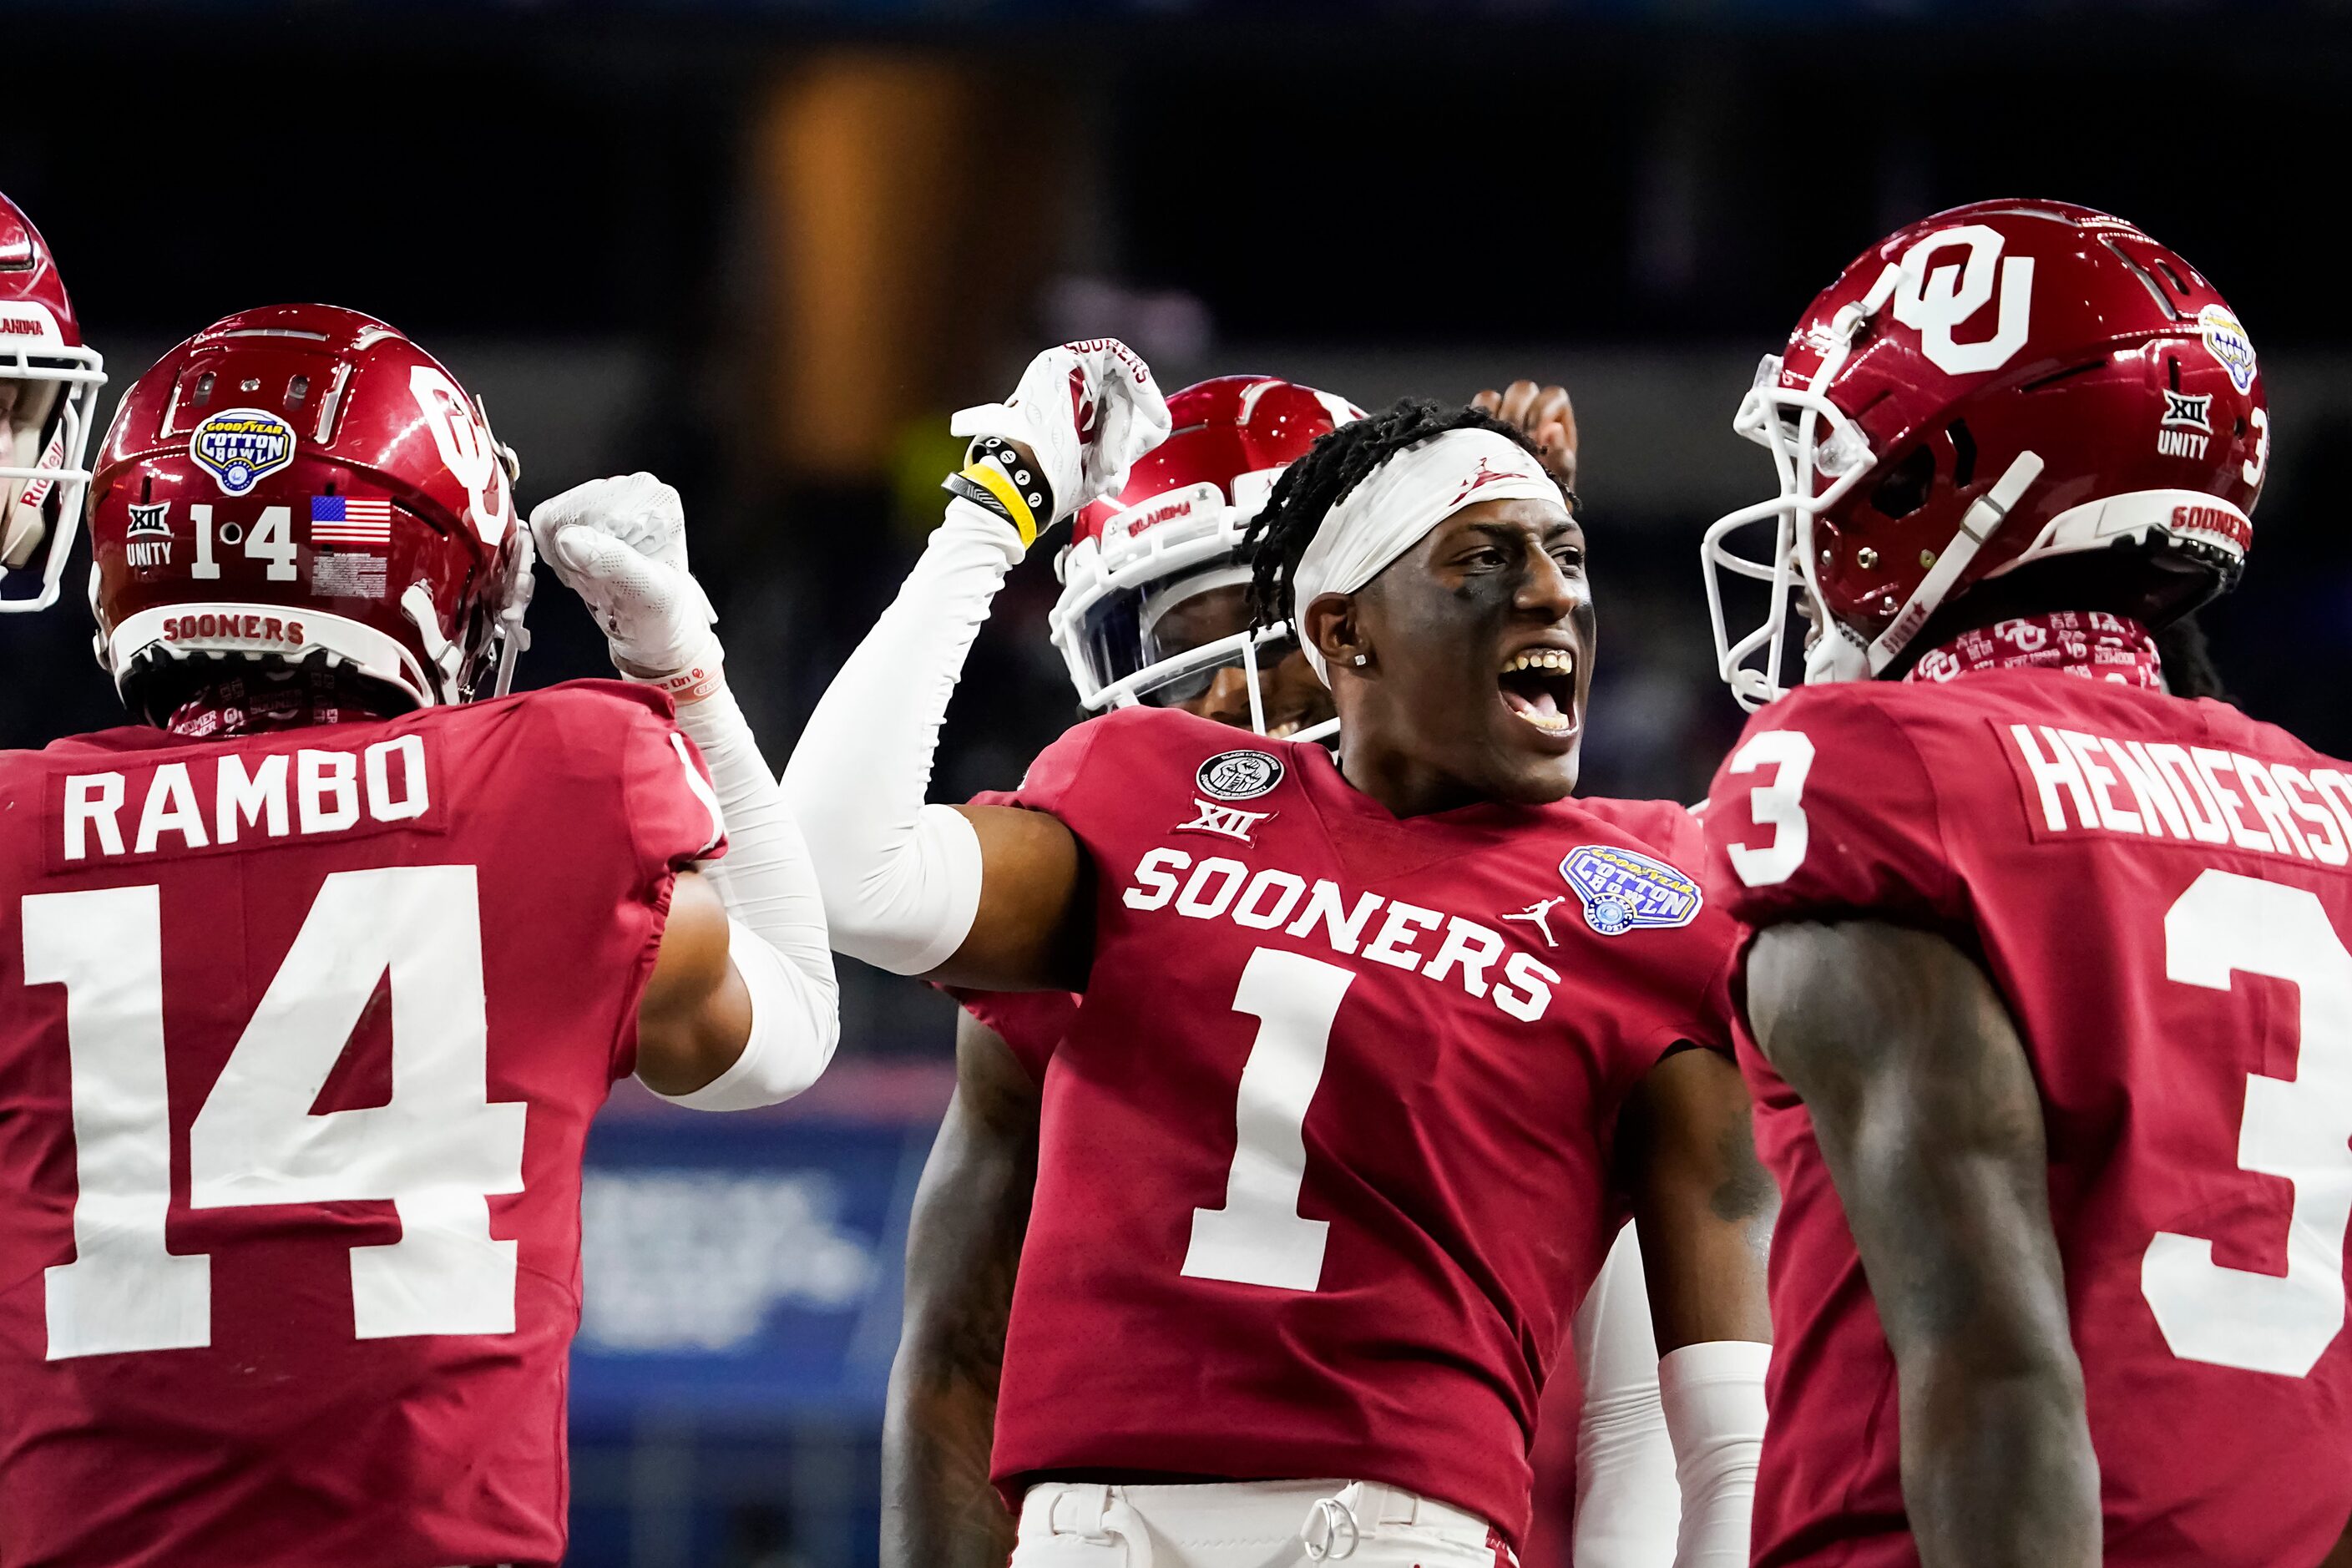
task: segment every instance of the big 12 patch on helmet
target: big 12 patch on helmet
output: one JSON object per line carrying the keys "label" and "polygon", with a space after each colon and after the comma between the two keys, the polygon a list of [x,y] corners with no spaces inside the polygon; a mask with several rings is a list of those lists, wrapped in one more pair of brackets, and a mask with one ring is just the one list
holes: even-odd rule
{"label": "big 12 patch on helmet", "polygon": [[1580,898],[1587,923],[1599,934],[1613,937],[1641,929],[1669,929],[1689,925],[1703,905],[1703,891],[1696,881],[1669,864],[1616,846],[1591,845],[1572,848],[1559,864],[1561,876]]}

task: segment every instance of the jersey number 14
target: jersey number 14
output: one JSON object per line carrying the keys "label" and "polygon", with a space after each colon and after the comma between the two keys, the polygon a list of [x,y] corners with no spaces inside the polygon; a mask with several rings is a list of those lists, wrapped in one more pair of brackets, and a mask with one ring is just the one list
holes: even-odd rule
{"label": "jersey number 14", "polygon": [[[487,1195],[520,1192],[526,1105],[487,1100],[487,1019],[476,872],[471,866],[423,866],[341,872],[327,876],[291,946],[189,1128],[188,1198],[194,1210],[389,1199],[402,1226],[398,1242],[351,1249],[355,1338],[513,1332],[517,1243],[490,1237]],[[211,1258],[166,1248],[172,1181],[160,889],[152,884],[22,898],[26,983],[65,986],[78,1194],[73,1212],[75,1259],[46,1269],[48,1359],[207,1346],[211,1342]],[[312,1109],[377,988],[389,974],[392,1096],[381,1106],[314,1114]]]}

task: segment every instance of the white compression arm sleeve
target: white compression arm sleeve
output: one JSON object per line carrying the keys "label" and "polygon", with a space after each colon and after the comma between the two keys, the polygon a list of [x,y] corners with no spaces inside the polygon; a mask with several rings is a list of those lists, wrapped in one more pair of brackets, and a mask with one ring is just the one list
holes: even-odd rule
{"label": "white compression arm sleeve", "polygon": [[978,911],[982,872],[979,842],[968,820],[948,806],[925,805],[938,736],[970,647],[1022,546],[1011,528],[973,503],[956,498],[893,602],[838,673],[807,724],[784,773],[783,792],[813,847],[834,945],[838,951],[898,973],[920,974],[939,966],[961,945]]}
{"label": "white compression arm sleeve", "polygon": [[718,891],[730,914],[730,957],[752,999],[751,1036],[736,1063],[715,1081],[672,1102],[712,1111],[748,1109],[789,1099],[813,1083],[831,1059],[839,1037],[838,992],[816,869],[801,832],[732,693],[722,681],[705,695],[679,703],[677,721],[702,753],[730,842],[725,858],[697,866]]}
{"label": "white compression arm sleeve", "polygon": [[1675,1453],[1683,1504],[1675,1568],[1745,1568],[1749,1560],[1750,1517],[1766,1420],[1765,1379],[1771,1347],[1753,1342],[1722,1341],[1690,1344],[1665,1355],[1658,1366],[1664,1416]]}
{"label": "white compression arm sleeve", "polygon": [[1576,1568],[1670,1568],[1674,1563],[1680,1508],[1675,1457],[1660,1399],[1659,1360],[1650,1318],[1645,1276],[1633,1225],[1622,1226],[1602,1268],[1574,1318],[1573,1331],[1583,1391],[1578,1441],[1573,1556]]}

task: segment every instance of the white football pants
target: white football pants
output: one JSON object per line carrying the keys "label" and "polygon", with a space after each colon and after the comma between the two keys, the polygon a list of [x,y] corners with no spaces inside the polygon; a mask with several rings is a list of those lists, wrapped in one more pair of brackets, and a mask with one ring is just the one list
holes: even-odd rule
{"label": "white football pants", "polygon": [[1465,1511],[1392,1487],[1337,1481],[1274,1481],[1187,1485],[1038,1484],[1025,1492],[1011,1568],[1316,1568],[1324,1563],[1345,1563],[1349,1568],[1516,1568],[1516,1560],[1485,1521]]}

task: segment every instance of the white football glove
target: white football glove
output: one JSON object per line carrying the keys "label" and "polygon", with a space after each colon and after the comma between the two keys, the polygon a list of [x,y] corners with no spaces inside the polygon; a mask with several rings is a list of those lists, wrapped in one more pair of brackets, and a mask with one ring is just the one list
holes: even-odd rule
{"label": "white football glove", "polygon": [[682,503],[677,490],[647,472],[587,481],[540,503],[530,513],[530,525],[536,548],[565,585],[579,595],[607,636],[614,663],[625,674],[656,680],[716,662],[715,612],[688,570]]}
{"label": "white football glove", "polygon": [[1005,402],[963,409],[953,416],[950,432],[966,437],[993,437],[1021,442],[1034,455],[1053,492],[1054,515],[1038,521],[1041,528],[1075,514],[1084,504],[1121,490],[1131,465],[1167,437],[1171,426],[1165,402],[1146,362],[1118,340],[1103,338],[1060,345],[1040,353],[1024,371],[1015,393]]}

